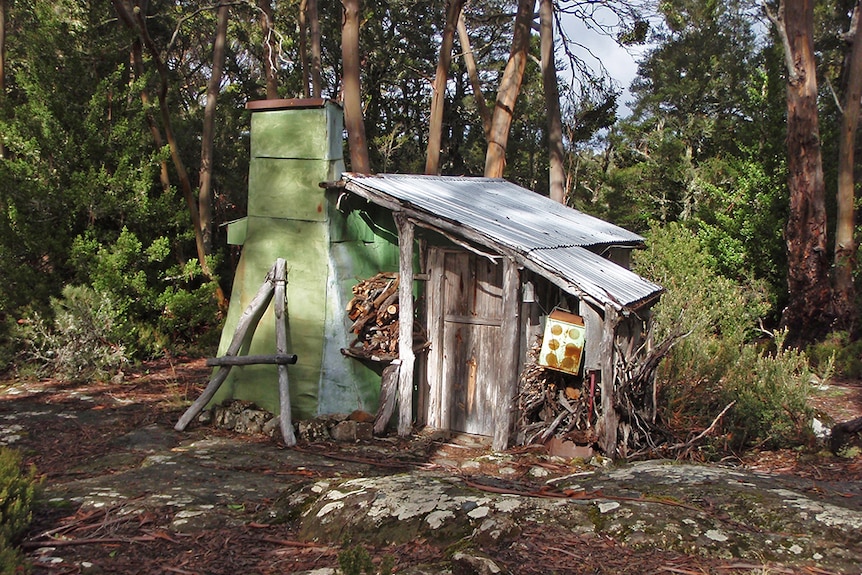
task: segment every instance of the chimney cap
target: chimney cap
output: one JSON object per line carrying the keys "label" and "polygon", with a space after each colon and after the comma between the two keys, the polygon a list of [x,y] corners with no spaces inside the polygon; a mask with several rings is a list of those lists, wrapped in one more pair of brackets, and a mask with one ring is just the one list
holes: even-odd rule
{"label": "chimney cap", "polygon": [[277,99],[255,100],[246,103],[246,109],[253,111],[261,111],[290,109],[315,108],[323,108],[328,102],[335,103],[331,100],[322,98],[297,98],[293,99]]}

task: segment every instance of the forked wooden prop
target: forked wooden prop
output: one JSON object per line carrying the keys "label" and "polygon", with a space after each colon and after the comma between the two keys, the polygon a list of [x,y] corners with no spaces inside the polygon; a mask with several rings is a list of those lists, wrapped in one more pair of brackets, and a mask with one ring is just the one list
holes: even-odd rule
{"label": "forked wooden prop", "polygon": [[[207,364],[220,367],[199,397],[180,418],[175,426],[176,431],[183,431],[213,398],[234,365],[274,364],[278,365],[279,396],[280,402],[280,423],[284,440],[288,446],[294,446],[296,442],[292,426],[287,365],[296,363],[298,357],[286,353],[287,337],[285,320],[286,282],[286,265],[284,259],[279,258],[268,273],[261,287],[241,316],[230,344],[224,356],[207,360]],[[258,323],[263,313],[275,294],[276,356],[237,356],[250,328]]]}

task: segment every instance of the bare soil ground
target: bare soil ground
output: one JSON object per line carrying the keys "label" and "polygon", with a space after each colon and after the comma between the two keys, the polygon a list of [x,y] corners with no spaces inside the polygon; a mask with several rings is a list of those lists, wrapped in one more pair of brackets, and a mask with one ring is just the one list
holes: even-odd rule
{"label": "bare soil ground", "polygon": [[[303,464],[262,457],[241,472],[273,486],[271,494],[263,489],[255,497],[235,495],[218,525],[201,524],[194,529],[177,529],[176,509],[150,501],[127,501],[122,506],[75,503],[75,499],[45,497],[37,508],[33,525],[23,544],[36,575],[175,573],[188,575],[254,573],[264,575],[338,566],[338,554],[352,545],[301,541],[295,522],[283,517],[272,521],[271,507],[293,481],[388,473],[406,466],[423,467],[448,446],[442,440],[415,438],[412,441],[388,440],[383,446],[299,443],[295,454]],[[181,435],[171,429],[190,399],[198,397],[210,374],[203,360],[162,360],[126,372],[122,383],[65,383],[60,381],[0,381],[0,441],[21,451],[44,478],[47,494],[62,493],[68,485],[121,477],[124,471],[142,465],[158,449],[169,450],[182,440],[216,441],[236,434],[196,425]],[[814,573],[830,572],[815,567],[798,568],[708,558],[654,549],[632,549],[608,537],[588,537],[552,529],[525,528],[517,544],[482,549],[510,573]],[[774,474],[852,483],[862,481],[862,456],[836,457],[825,451],[751,452],[738,460],[739,466]],[[378,564],[387,555],[395,558],[395,573],[417,572],[417,566],[437,562],[447,553],[432,541],[420,540],[397,546],[371,547],[367,549]],[[862,415],[862,383],[842,381],[816,393],[815,405],[837,422]],[[285,449],[277,440],[253,435],[242,438],[248,455],[268,449],[271,454]],[[514,450],[508,464],[520,473],[538,462],[534,450]],[[448,459],[473,457],[481,447],[449,447],[445,456]],[[219,461],[210,463],[211,484],[202,486],[215,492],[226,487],[219,483]],[[140,430],[157,430],[144,440],[139,439],[135,450],[124,447]],[[140,448],[140,440],[158,444],[150,451]],[[183,488],[181,473],[174,480]]]}

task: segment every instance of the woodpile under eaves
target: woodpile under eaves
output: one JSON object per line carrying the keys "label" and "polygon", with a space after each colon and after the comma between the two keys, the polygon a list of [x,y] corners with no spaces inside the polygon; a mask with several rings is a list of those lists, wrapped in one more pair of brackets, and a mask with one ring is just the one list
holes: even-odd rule
{"label": "woodpile under eaves", "polygon": [[522,444],[544,444],[553,437],[580,445],[589,445],[595,442],[596,434],[594,425],[597,419],[597,406],[601,403],[599,386],[578,376],[540,366],[537,360],[541,344],[540,340],[531,347],[529,360],[521,375],[519,401],[518,442]]}
{"label": "woodpile under eaves", "polygon": [[[365,360],[388,362],[398,357],[399,328],[398,274],[384,272],[359,282],[352,288],[353,296],[346,308],[347,315],[352,323],[350,330],[355,336],[349,347],[341,349],[344,355]],[[427,338],[419,323],[414,321],[413,344],[414,351],[418,352],[428,347]]]}

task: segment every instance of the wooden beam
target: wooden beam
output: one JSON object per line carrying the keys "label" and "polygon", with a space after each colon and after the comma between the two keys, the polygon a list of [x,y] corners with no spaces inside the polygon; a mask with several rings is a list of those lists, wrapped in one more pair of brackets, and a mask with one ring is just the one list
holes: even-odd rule
{"label": "wooden beam", "polygon": [[[274,265],[268,273],[261,287],[239,319],[234,335],[224,357],[236,356],[243,344],[248,330],[252,325],[256,325],[272,297],[274,287],[273,282],[276,266]],[[224,364],[212,378],[198,399],[188,408],[175,425],[176,431],[183,431],[194,417],[198,415],[209,402],[226,379],[232,366]]]}
{"label": "wooden beam", "polygon": [[502,329],[500,351],[499,373],[496,392],[497,397],[494,403],[494,434],[492,446],[494,450],[501,451],[508,447],[518,391],[520,348],[520,325],[519,317],[520,303],[519,299],[520,277],[516,262],[509,258],[503,258]]}
{"label": "wooden beam", "polygon": [[413,408],[413,376],[415,357],[412,344],[414,323],[413,284],[414,226],[402,212],[395,212],[394,217],[398,229],[399,247],[399,356],[401,362],[399,369],[399,411],[398,434],[403,437],[407,436],[412,432]]}
{"label": "wooden beam", "polygon": [[600,348],[601,360],[601,398],[602,414],[599,426],[599,444],[607,457],[615,460],[617,453],[617,441],[618,415],[614,407],[615,403],[614,342],[619,316],[616,311],[611,305],[606,304],[603,322],[602,340]]}
{"label": "wooden beam", "polygon": [[[276,339],[276,353],[280,355],[286,355],[287,340],[286,316],[285,312],[286,304],[286,285],[287,281],[286,270],[286,263],[284,259],[278,258],[275,265],[274,307]],[[289,381],[287,364],[279,363],[278,370],[279,402],[280,406],[279,419],[283,438],[287,446],[291,447],[297,444],[293,428],[291,414],[291,404],[289,390]]]}
{"label": "wooden beam", "polygon": [[297,355],[293,354],[278,354],[274,355],[257,355],[235,356],[227,356],[211,358],[207,358],[206,365],[211,367],[226,366],[236,366],[259,365],[265,364],[270,365],[281,365],[296,364],[298,359]]}

